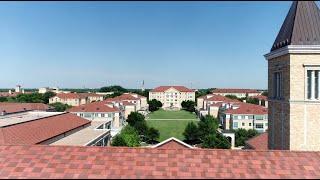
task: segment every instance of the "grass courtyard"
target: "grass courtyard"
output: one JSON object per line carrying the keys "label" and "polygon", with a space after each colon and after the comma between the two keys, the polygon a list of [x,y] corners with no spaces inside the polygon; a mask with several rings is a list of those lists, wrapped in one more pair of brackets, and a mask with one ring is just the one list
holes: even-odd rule
{"label": "grass courtyard", "polygon": [[149,114],[148,117],[147,122],[150,127],[153,127],[159,130],[160,134],[159,142],[160,141],[162,141],[168,138],[173,137],[183,140],[184,138],[182,133],[184,132],[185,128],[189,122],[194,121],[198,120],[197,119],[196,115],[189,112],[183,110],[179,111],[167,111],[160,109],[162,110],[159,110]]}

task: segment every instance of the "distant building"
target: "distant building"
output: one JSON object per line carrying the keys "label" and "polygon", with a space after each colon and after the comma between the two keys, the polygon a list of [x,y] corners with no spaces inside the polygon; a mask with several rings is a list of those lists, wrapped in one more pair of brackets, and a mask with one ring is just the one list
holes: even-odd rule
{"label": "distant building", "polygon": [[197,109],[200,115],[201,116],[210,115],[214,117],[218,117],[219,110],[221,106],[232,103],[237,103],[241,102],[235,99],[231,99],[221,95],[212,94],[208,94],[197,98]]}
{"label": "distant building", "polygon": [[68,112],[70,112],[80,117],[84,118],[93,122],[94,123],[100,123],[103,129],[116,129],[116,130],[122,127],[124,125],[121,121],[120,113],[120,109],[113,104],[112,103],[108,103],[104,101],[99,101],[101,102],[94,102],[78,106],[73,107],[68,110]]}
{"label": "distant building", "polygon": [[49,100],[49,104],[55,103],[58,102],[72,106],[77,106],[89,103],[96,101],[102,101],[103,99],[103,95],[100,95],[92,93],[58,93],[60,94],[56,94],[56,96],[50,98]]}
{"label": "distant building", "polygon": [[229,95],[233,95],[239,98],[244,98],[248,96],[256,96],[261,94],[262,93],[254,89],[218,89],[220,88],[212,90],[212,94],[220,95],[224,96]]}
{"label": "distant building", "polygon": [[254,129],[258,131],[259,132],[265,132],[268,128],[268,109],[262,106],[257,105],[253,104],[245,103],[239,102],[241,103],[225,104],[225,106],[221,107],[219,111],[219,116],[220,122],[225,130],[235,130],[240,128],[248,130],[250,129]]}
{"label": "distant building", "polygon": [[154,89],[149,92],[149,100],[155,99],[159,101],[163,104],[162,108],[167,109],[181,109],[181,103],[188,100],[195,101],[195,91],[191,89],[187,88],[183,86],[160,86]]}
{"label": "distant building", "polygon": [[53,92],[57,94],[60,93],[70,93],[70,91],[63,91],[61,90],[57,87],[50,88],[48,87],[41,87],[43,88],[39,88],[38,93],[43,94],[47,92]]}
{"label": "distant building", "polygon": [[52,112],[47,111],[51,109],[47,105],[40,103],[0,103],[0,144],[19,145],[33,145],[37,144],[48,145],[66,145],[89,146],[107,146],[111,137],[109,129],[100,128],[101,124],[89,121],[70,113]]}

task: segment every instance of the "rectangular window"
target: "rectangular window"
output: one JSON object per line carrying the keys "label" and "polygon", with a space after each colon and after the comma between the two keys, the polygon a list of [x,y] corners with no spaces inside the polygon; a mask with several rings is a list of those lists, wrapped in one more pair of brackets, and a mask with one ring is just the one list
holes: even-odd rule
{"label": "rectangular window", "polygon": [[307,95],[307,99],[313,100],[316,99],[320,99],[320,95],[319,82],[320,79],[319,74],[320,71],[318,70],[307,70],[307,77],[306,82],[307,92],[306,97]]}
{"label": "rectangular window", "polygon": [[245,123],[242,123],[242,126],[245,126]]}
{"label": "rectangular window", "polygon": [[275,72],[273,78],[273,97],[277,99],[282,98],[282,72]]}
{"label": "rectangular window", "polygon": [[249,126],[251,126],[251,123],[249,123]]}
{"label": "rectangular window", "polygon": [[257,129],[263,129],[263,124],[261,123],[256,123],[255,126]]}
{"label": "rectangular window", "polygon": [[233,122],[233,128],[236,129],[238,128],[238,122]]}

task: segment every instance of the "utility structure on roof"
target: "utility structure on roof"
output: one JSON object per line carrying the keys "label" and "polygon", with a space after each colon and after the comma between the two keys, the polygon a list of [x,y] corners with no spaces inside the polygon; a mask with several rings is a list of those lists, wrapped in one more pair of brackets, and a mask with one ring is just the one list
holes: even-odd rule
{"label": "utility structure on roof", "polygon": [[265,57],[268,61],[268,91],[269,109],[268,117],[269,121],[268,138],[268,149],[295,150],[320,150],[320,134],[320,112],[320,19],[320,13],[319,9],[314,1],[294,1],[289,11],[270,51]]}

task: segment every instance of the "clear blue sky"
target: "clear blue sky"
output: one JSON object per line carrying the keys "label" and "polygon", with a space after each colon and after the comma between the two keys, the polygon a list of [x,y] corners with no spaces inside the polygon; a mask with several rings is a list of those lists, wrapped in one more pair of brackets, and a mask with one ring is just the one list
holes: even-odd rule
{"label": "clear blue sky", "polygon": [[153,88],[160,85],[183,85],[195,88],[226,87],[235,88],[267,88],[267,63],[263,55],[269,52],[273,42],[289,9],[291,2],[0,2],[0,88],[14,87],[17,83],[26,88],[36,88],[44,86],[57,86],[67,88],[80,88],[84,87],[93,88],[116,84],[129,88],[140,88],[143,79],[147,88]]}

